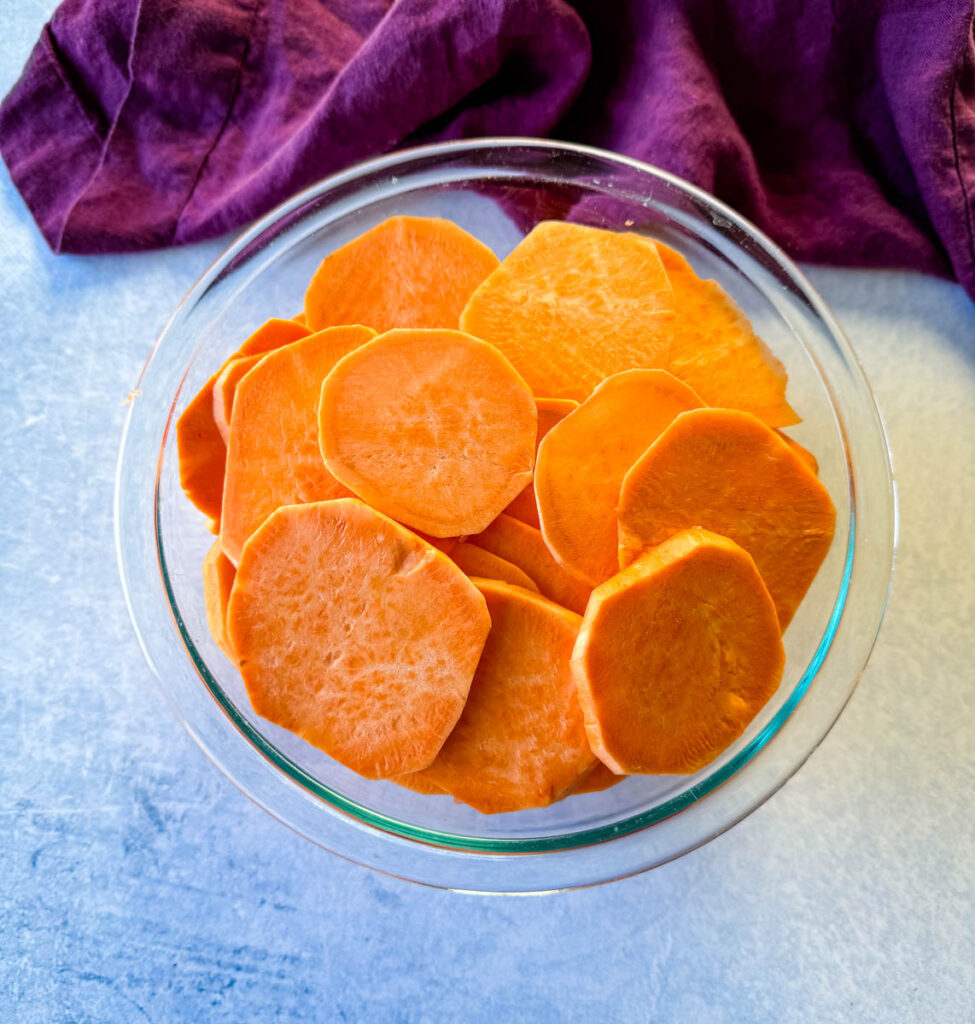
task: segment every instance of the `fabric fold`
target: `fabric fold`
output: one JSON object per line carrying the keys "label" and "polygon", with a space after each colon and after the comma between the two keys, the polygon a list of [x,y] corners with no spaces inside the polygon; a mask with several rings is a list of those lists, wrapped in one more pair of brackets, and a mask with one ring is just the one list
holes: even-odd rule
{"label": "fabric fold", "polygon": [[756,222],[797,259],[860,266],[906,267],[955,276],[975,297],[975,51],[972,0],[585,0],[89,0],[64,0],[0,109],[0,152],[46,240],[54,250],[84,253],[140,249],[197,241],[240,227],[313,182],[362,159],[418,142],[491,135],[555,136],[605,147],[660,166],[712,192]]}

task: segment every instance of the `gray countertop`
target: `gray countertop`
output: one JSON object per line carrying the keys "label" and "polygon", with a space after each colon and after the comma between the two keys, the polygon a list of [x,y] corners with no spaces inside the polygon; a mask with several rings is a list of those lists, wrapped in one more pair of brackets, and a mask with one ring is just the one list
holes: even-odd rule
{"label": "gray countertop", "polygon": [[[325,853],[288,831],[247,800],[213,768],[169,713],[137,646],[118,584],[112,533],[113,476],[126,396],[170,310],[224,243],[126,257],[52,257],[4,171],[0,184],[0,818],[0,1020],[24,1023],[154,1021],[637,1021],[676,1022],[975,1021],[975,352],[975,305],[953,284],[901,273],[813,270],[810,275],[854,342],[889,427],[901,503],[900,538],[893,593],[881,638],[857,692],[831,734],[792,782],[747,820],[703,849],[646,875],[588,891],[533,899],[463,897],[381,877]],[[13,81],[51,4],[14,0],[0,12],[0,92]]]}

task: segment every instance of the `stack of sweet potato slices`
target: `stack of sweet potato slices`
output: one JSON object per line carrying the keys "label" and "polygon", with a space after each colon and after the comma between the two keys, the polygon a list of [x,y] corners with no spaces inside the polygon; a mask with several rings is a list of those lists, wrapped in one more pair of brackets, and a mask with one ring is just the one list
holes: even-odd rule
{"label": "stack of sweet potato slices", "polygon": [[176,429],[181,483],[217,537],[203,564],[207,623],[219,648],[238,666],[255,711],[367,778],[390,780],[425,794],[448,794],[484,813],[519,811],[607,788],[628,775],[698,772],[737,739],[779,686],[785,660],[781,636],[820,568],[832,541],[835,512],[812,455],[778,429],[799,422],[785,398],[786,375],[727,295],[670,248],[642,236],[559,222],[540,223],[502,263],[484,245],[448,220],[394,216],[326,257],[310,282],[300,317],[268,320],[227,359],[184,410]]}

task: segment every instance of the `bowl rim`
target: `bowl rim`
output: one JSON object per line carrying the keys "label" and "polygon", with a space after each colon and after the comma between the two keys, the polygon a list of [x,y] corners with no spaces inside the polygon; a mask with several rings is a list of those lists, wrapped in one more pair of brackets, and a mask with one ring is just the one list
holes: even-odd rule
{"label": "bowl rim", "polygon": [[[572,851],[637,834],[701,801],[752,762],[793,715],[823,663],[835,639],[847,605],[857,539],[856,502],[851,498],[849,533],[842,574],[825,630],[812,656],[792,690],[770,721],[733,757],[687,789],[660,804],[619,821],[557,835],[522,837],[493,837],[467,836],[403,822],[363,805],[320,782],[293,761],[249,723],[215,679],[183,623],[167,570],[160,520],[160,484],[163,462],[162,447],[156,464],[153,504],[155,551],[166,600],[182,642],[199,677],[238,733],[277,771],[340,814],[395,839],[465,854],[503,856]],[[763,804],[805,761],[833,726],[857,683],[879,632],[891,587],[896,541],[897,504],[884,423],[855,353],[819,294],[781,249],[748,220],[701,189],[668,172],[635,159],[588,146],[558,141],[517,137],[493,137],[417,146],[363,161],[327,177],[291,197],[248,227],[217,257],[183,297],[157,339],[135,386],[137,394],[167,334],[197,299],[258,239],[293,213],[323,195],[366,176],[389,171],[424,159],[511,148],[584,156],[628,168],[660,180],[712,211],[754,241],[782,270],[836,343],[846,364],[854,368],[880,438],[892,525],[885,588],[871,637],[862,644],[859,667],[847,693],[814,743],[799,756],[786,774],[717,831],[675,853],[676,857],[711,839]],[[217,767],[257,803],[293,827],[292,823],[264,805],[203,741],[173,703],[147,649],[132,598],[122,530],[122,472],[132,420],[139,412],[134,401],[127,414],[120,451],[115,500],[116,547],[126,602],[141,645],[159,685],[178,718]],[[666,856],[648,867],[674,859]]]}

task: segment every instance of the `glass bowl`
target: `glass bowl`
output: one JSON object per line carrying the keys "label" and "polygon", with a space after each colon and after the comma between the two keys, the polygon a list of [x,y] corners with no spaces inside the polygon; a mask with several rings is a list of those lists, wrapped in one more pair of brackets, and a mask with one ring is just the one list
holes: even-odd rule
{"label": "glass bowl", "polygon": [[[823,739],[856,686],[882,619],[892,568],[895,511],[888,452],[881,420],[856,358],[825,305],[782,252],[742,217],[698,189],[650,166],[594,149],[538,140],[488,139],[424,147],[363,163],[300,194],[252,227],[223,254],[187,295],[163,331],[136,387],[121,446],[116,495],[116,533],[122,579],[131,615],[146,657],[174,711],[213,762],[253,800],[308,839],[348,859],[395,876],[452,889],[492,892],[541,892],[589,885],[640,872],[681,855],[728,829],[775,792]],[[701,275],[716,279],[741,307],[789,374],[788,399],[804,420],[788,432],[814,452],[837,509],[836,535],[829,555],[785,636],[787,661],[780,689],[737,742],[705,769],[691,776],[631,777],[605,792],[573,797],[545,809],[485,817],[447,797],[421,796],[387,782],[366,781],[252,711],[238,673],[214,644],[206,625],[201,578],[202,559],[213,539],[179,487],[174,425],[179,414],[216,367],[267,317],[297,314],[311,273],[328,252],[393,214],[437,215],[452,219],[504,256],[539,220],[559,218],[649,234],[682,251]]]}

